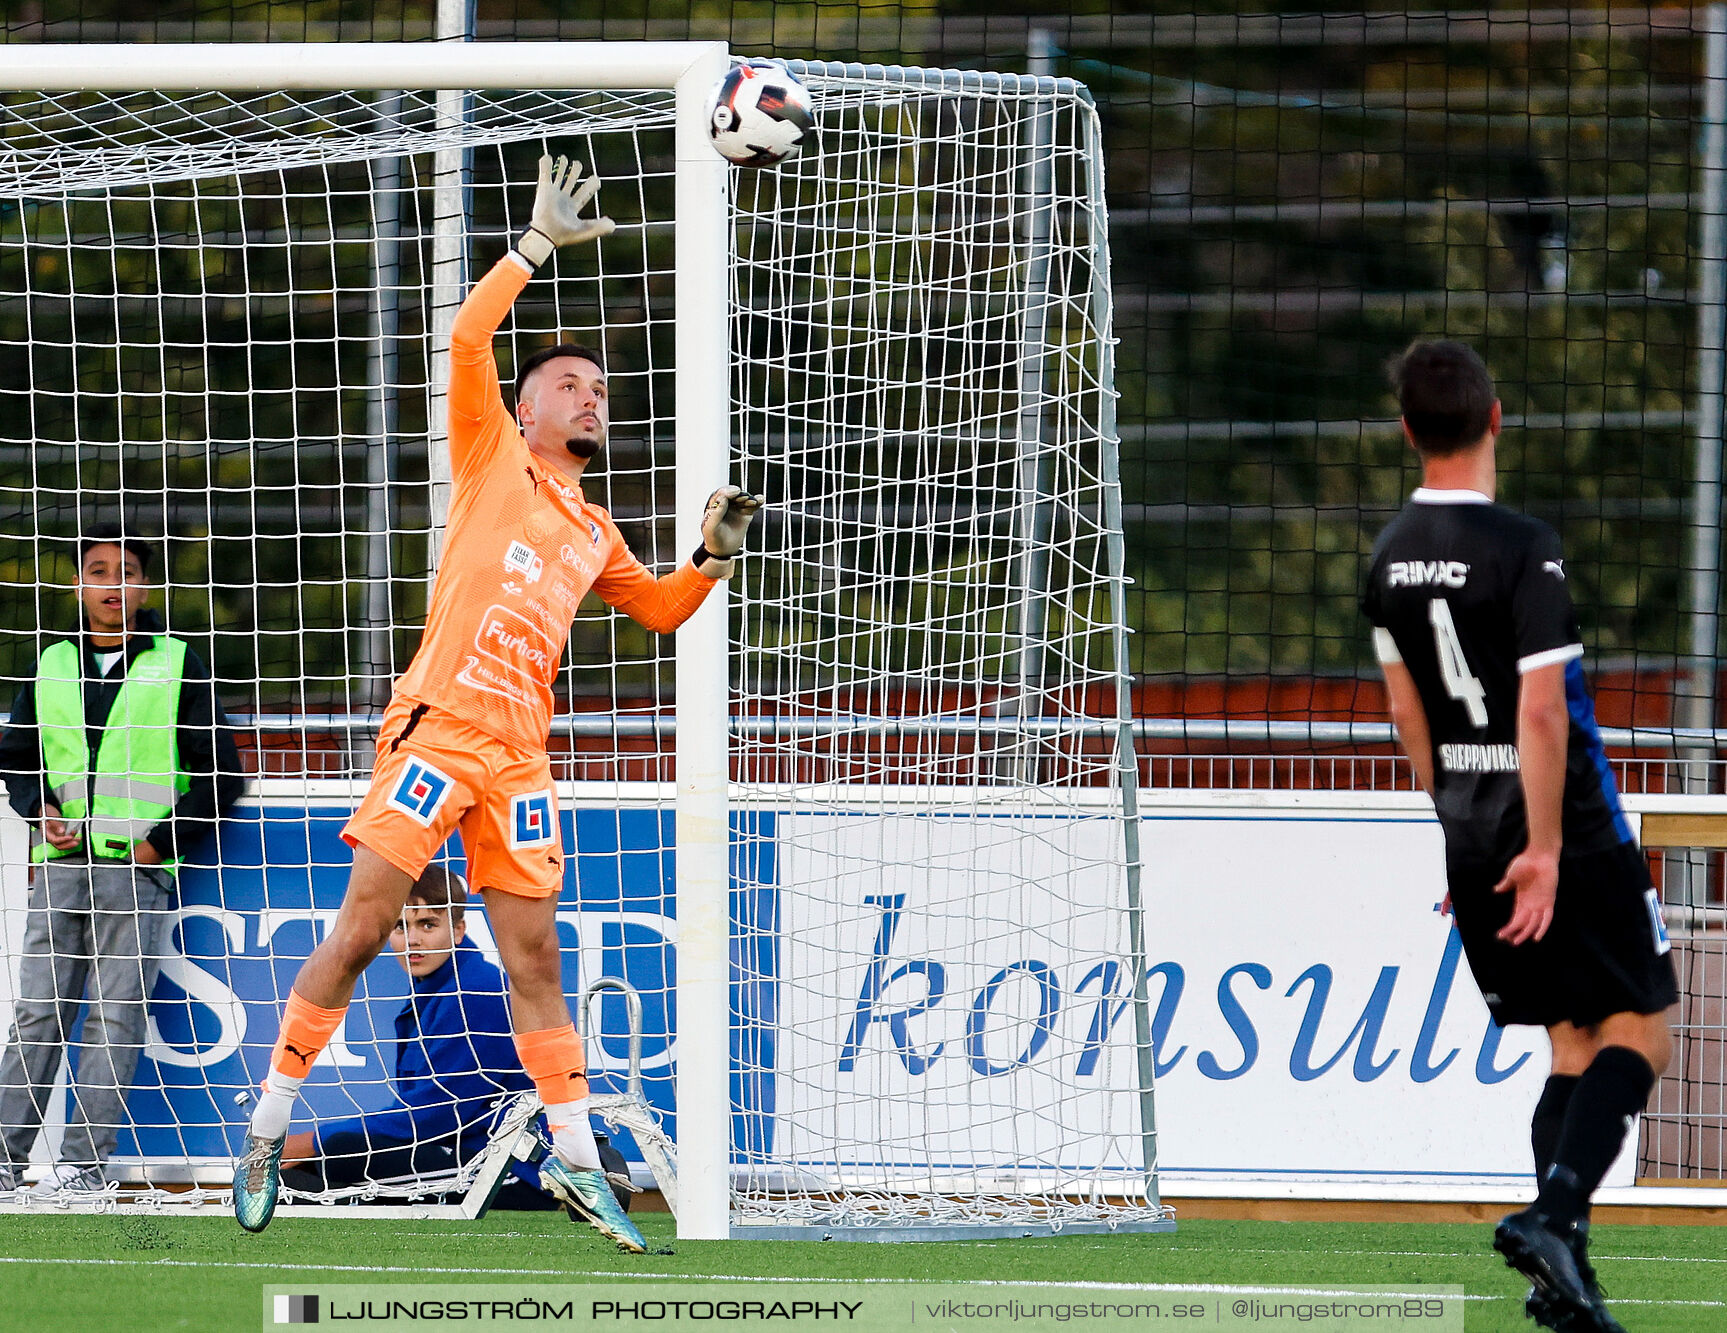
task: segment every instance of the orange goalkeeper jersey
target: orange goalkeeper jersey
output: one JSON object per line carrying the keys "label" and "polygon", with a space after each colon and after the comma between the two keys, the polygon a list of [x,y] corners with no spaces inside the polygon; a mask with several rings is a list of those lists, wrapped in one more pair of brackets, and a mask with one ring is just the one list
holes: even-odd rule
{"label": "orange goalkeeper jersey", "polygon": [[494,332],[528,281],[529,270],[511,254],[499,261],[468,295],[453,325],[448,400],[450,453],[454,485],[443,553],[420,646],[395,692],[456,715],[507,744],[523,748],[543,746],[549,732],[555,678],[578,604],[589,590],[654,631],[668,632],[687,620],[714,585],[688,562],[659,580],[632,555],[608,512],[585,500],[580,487],[533,456],[502,400],[492,342]]}

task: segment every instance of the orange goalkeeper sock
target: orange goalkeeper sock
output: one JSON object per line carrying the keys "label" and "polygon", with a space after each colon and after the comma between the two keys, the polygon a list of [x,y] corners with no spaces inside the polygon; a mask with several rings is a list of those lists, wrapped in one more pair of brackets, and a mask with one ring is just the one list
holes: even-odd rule
{"label": "orange goalkeeper sock", "polygon": [[348,1007],[328,1009],[311,1004],[296,991],[290,990],[277,1040],[271,1056],[270,1067],[262,1085],[262,1096],[252,1118],[251,1131],[254,1136],[267,1139],[281,1138],[287,1131],[297,1093],[315,1062],[342,1024]]}
{"label": "orange goalkeeper sock", "polygon": [[514,1034],[514,1043],[524,1069],[533,1081],[543,1104],[549,1107],[585,1099],[589,1093],[583,1043],[570,1022],[559,1027]]}
{"label": "orange goalkeeper sock", "polygon": [[543,1105],[555,1152],[569,1165],[582,1169],[600,1169],[600,1162],[587,1112],[589,1091],[583,1045],[571,1023],[561,1027],[514,1034],[515,1045],[525,1071],[534,1082]]}
{"label": "orange goalkeeper sock", "polygon": [[270,1065],[272,1073],[302,1081],[310,1072],[313,1064],[341,1025],[347,1011],[347,1005],[333,1009],[322,1008],[307,1001],[296,991],[291,989],[285,1007],[279,1035],[272,1053]]}

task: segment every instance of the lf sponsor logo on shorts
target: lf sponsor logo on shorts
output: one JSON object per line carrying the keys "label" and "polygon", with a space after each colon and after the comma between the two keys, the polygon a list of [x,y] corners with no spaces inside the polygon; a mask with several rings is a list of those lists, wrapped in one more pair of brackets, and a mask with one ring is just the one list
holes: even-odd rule
{"label": "lf sponsor logo on shorts", "polygon": [[389,801],[389,805],[404,812],[423,826],[429,826],[453,786],[453,780],[426,761],[417,757],[410,760]]}
{"label": "lf sponsor logo on shorts", "polygon": [[540,792],[512,797],[510,809],[511,849],[541,846],[551,842],[555,835],[554,801],[550,793]]}

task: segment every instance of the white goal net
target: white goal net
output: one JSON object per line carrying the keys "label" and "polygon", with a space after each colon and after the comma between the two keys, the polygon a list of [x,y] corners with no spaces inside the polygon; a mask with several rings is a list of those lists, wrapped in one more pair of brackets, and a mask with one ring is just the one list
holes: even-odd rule
{"label": "white goal net", "polygon": [[[106,1171],[108,1204],[180,1190],[215,1201],[292,977],[339,905],[349,853],[336,834],[364,786],[379,712],[418,642],[447,494],[441,399],[448,326],[463,293],[526,224],[536,158],[547,149],[590,163],[617,231],[594,251],[557,257],[529,286],[496,339],[506,394],[516,360],[561,339],[604,348],[613,398],[613,438],[585,484],[650,568],[669,569],[696,543],[695,497],[724,475],[767,501],[712,639],[692,622],[680,649],[590,600],[574,627],[551,744],[569,860],[559,919],[572,1002],[605,977],[585,1016],[596,1093],[638,1103],[678,1149],[680,1227],[712,1235],[715,1206],[735,1234],[939,1234],[945,1227],[1167,1226],[1157,1195],[1127,693],[1106,240],[1097,119],[1084,90],[1065,80],[791,63],[816,98],[819,140],[778,170],[729,172],[729,291],[716,319],[692,323],[696,294],[717,277],[694,260],[689,177],[718,178],[691,153],[672,87],[596,88],[605,48],[559,48],[565,80],[594,90],[434,90],[391,65],[395,87],[289,92],[7,92],[0,152],[0,664],[9,697],[32,683],[43,650],[78,627],[77,541],[106,521],[161,539],[151,605],[211,670],[251,787],[214,836],[187,849]],[[302,1129],[395,1106],[410,979],[388,952],[367,972],[347,1023],[308,1086]],[[465,1188],[477,1161],[457,1160],[306,1185],[312,1197],[432,1202]],[[5,818],[0,1018],[14,1005],[30,914],[25,822]],[[102,1100],[61,1068],[29,1147],[34,1181]],[[703,855],[717,869],[718,921],[693,905]],[[628,1158],[668,1161],[624,1121],[614,1139]],[[138,47],[137,82],[164,88],[150,62],[174,57]],[[693,804],[698,770],[719,775],[718,804]],[[491,953],[483,911],[473,902],[466,938]],[[729,458],[693,452],[727,425]],[[720,1050],[688,1034],[725,1018]]]}

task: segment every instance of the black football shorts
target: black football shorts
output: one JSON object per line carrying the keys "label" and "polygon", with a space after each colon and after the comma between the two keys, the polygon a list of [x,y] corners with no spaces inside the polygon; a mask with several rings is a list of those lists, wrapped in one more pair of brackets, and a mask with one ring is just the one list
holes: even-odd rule
{"label": "black football shorts", "polygon": [[1496,1023],[1550,1026],[1563,1021],[1587,1027],[1620,1012],[1659,1013],[1678,1001],[1677,983],[1666,933],[1643,853],[1634,841],[1600,851],[1561,856],[1555,917],[1544,938],[1513,947],[1495,938],[1512,914],[1513,893],[1493,893],[1504,867],[1448,860],[1447,873],[1455,917],[1469,965]]}

